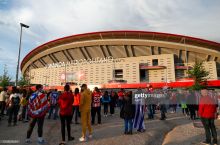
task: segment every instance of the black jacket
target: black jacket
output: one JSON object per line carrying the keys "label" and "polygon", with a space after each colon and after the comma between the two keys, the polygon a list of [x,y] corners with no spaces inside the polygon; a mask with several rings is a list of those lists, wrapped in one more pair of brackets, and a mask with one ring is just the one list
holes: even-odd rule
{"label": "black jacket", "polygon": [[120,117],[124,119],[133,119],[135,116],[135,105],[132,104],[132,101],[131,96],[130,98],[126,100],[124,97],[123,102],[122,108],[120,113]]}

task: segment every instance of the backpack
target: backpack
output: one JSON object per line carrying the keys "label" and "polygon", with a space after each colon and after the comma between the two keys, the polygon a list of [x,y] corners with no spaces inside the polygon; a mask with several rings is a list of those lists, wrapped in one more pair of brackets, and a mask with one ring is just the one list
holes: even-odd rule
{"label": "backpack", "polygon": [[20,102],[20,97],[18,95],[14,97],[12,97],[12,101],[11,101],[13,106],[19,106]]}

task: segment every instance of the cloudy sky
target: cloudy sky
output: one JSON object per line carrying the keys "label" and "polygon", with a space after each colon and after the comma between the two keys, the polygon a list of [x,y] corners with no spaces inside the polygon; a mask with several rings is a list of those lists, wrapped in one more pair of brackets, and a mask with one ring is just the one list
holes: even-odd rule
{"label": "cloudy sky", "polygon": [[58,38],[70,35],[89,32],[112,30],[137,30],[163,32],[187,35],[220,42],[220,0],[61,0],[0,0],[0,74],[2,74],[4,65],[6,64],[10,75],[14,80],[15,76],[19,42],[20,22],[25,23],[31,27],[28,29],[24,29],[22,43],[21,59],[34,48],[48,41]]}

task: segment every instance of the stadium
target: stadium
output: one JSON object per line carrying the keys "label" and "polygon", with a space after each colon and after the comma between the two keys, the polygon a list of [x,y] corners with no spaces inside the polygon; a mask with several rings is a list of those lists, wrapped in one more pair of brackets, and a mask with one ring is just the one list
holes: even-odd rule
{"label": "stadium", "polygon": [[186,87],[192,85],[193,81],[188,76],[187,71],[192,68],[193,64],[197,61],[204,61],[204,68],[209,72],[208,81],[208,85],[212,87],[220,86],[220,81],[217,80],[220,78],[220,43],[187,36],[172,34],[155,32],[135,31],[106,31],[102,32],[98,32],[75,35],[54,40],[46,43],[34,49],[25,56],[21,64],[21,73],[28,78],[31,84],[43,84],[49,87],[61,86],[67,83],[78,85],[85,83],[92,86],[98,86],[104,88],[128,88],[145,87],[149,85],[156,87],[170,86],[171,87]]}

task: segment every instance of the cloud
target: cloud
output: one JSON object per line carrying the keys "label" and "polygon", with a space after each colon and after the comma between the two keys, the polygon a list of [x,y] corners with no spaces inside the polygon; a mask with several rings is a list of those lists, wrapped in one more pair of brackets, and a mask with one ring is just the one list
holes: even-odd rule
{"label": "cloud", "polygon": [[[132,30],[155,31],[187,35],[220,42],[220,30],[218,25],[220,22],[220,1],[216,0],[209,1],[199,0],[168,0],[170,1],[162,0],[84,0],[68,0],[64,1],[56,0],[21,0],[18,2],[9,3],[9,1],[4,0],[0,0],[0,6],[2,1],[9,8],[0,9],[0,43],[2,48],[6,48],[6,50],[15,56],[17,55],[18,44],[20,29],[19,23],[23,22],[31,27],[23,30],[22,48],[23,48],[22,58],[32,49],[37,46],[48,41],[61,37],[75,34],[98,31],[113,30]],[[0,61],[1,64],[5,61]]]}
{"label": "cloud", "polygon": [[[219,2],[215,0],[209,3],[209,7],[207,9],[207,4],[202,1],[204,0],[193,0],[195,1],[187,0],[184,1],[180,0],[171,0],[167,1],[161,0],[119,0],[92,0],[68,0],[64,2],[59,0],[49,0],[45,1],[41,0],[37,1],[31,0],[21,0],[20,4],[15,5],[13,9],[3,16],[4,24],[16,27],[19,22],[23,22],[30,25],[30,30],[26,30],[32,41],[45,42],[52,39],[78,33],[82,33],[94,31],[108,30],[131,29],[158,31],[176,33],[193,35],[204,38],[209,39],[207,34],[214,29],[220,31],[216,24],[220,22],[219,15],[216,14],[220,12],[219,6],[216,6]],[[212,40],[220,40],[219,36],[213,36]],[[14,27],[13,31],[18,31]],[[201,29],[195,29],[195,27],[199,28]]]}

